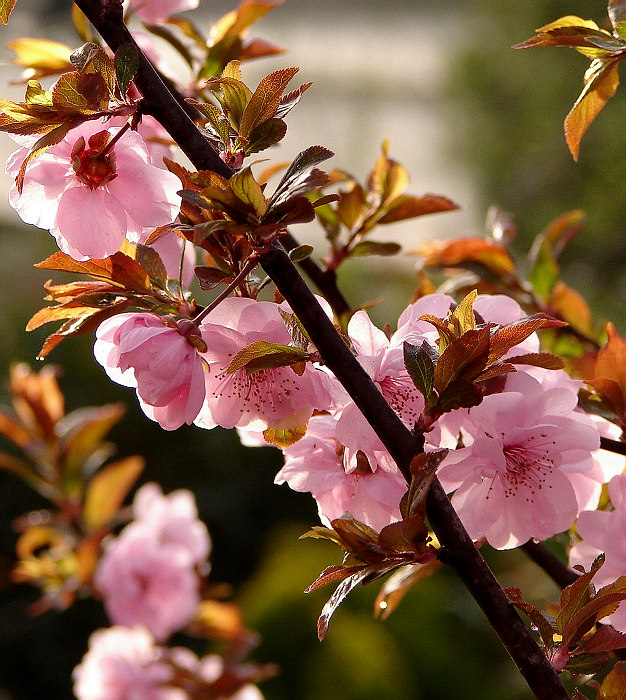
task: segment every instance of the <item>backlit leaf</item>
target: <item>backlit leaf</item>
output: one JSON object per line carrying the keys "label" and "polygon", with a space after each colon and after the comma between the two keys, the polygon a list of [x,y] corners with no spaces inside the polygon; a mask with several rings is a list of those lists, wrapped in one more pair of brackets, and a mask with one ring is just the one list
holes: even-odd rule
{"label": "backlit leaf", "polygon": [[591,124],[607,102],[615,93],[619,84],[619,71],[616,59],[608,60],[594,59],[585,75],[585,85],[579,97],[565,119],[564,125],[567,144],[575,162],[578,158],[581,139]]}
{"label": "backlit leaf", "polygon": [[299,71],[297,67],[278,70],[263,78],[245,107],[239,127],[239,135],[248,138],[255,127],[274,116],[279,106],[282,95],[293,76]]}
{"label": "backlit leaf", "polygon": [[602,682],[598,690],[597,696],[597,700],[623,700],[626,696],[626,662],[622,661],[618,661]]}
{"label": "backlit leaf", "polygon": [[27,77],[38,80],[46,76],[72,70],[72,65],[69,60],[72,50],[64,44],[46,39],[21,38],[13,40],[7,44],[8,48],[14,51],[17,55],[13,62],[28,69]]}
{"label": "backlit leaf", "polygon": [[515,269],[515,263],[509,252],[500,245],[492,241],[481,238],[460,238],[447,241],[435,241],[425,244],[415,251],[418,254],[424,256],[424,266],[429,267],[452,267],[465,266],[469,263],[476,263],[499,275],[512,273]]}
{"label": "backlit leaf", "polygon": [[306,434],[307,426],[305,425],[300,427],[277,429],[279,428],[269,428],[263,431],[263,436],[266,442],[282,449],[284,449],[294,444],[302,438]]}
{"label": "backlit leaf", "polygon": [[419,196],[404,194],[400,194],[392,201],[385,206],[385,212],[383,216],[376,219],[376,224],[386,224],[409,219],[429,214],[455,210],[460,207],[448,198],[440,195],[430,194]]}
{"label": "backlit leaf", "polygon": [[368,240],[362,240],[353,247],[350,251],[350,257],[360,257],[373,255],[386,256],[392,256],[398,254],[402,248],[398,243],[392,242],[380,242]]}
{"label": "backlit leaf", "polygon": [[115,516],[122,505],[124,500],[136,482],[144,467],[144,460],[137,456],[131,456],[108,465],[103,468],[91,479],[87,485],[83,509],[83,519],[89,531],[94,532],[103,527]]}
{"label": "backlit leaf", "polygon": [[0,0],[0,23],[7,25],[9,17],[15,6],[17,0]]}
{"label": "backlit leaf", "polygon": [[229,186],[234,193],[240,200],[253,209],[255,214],[259,218],[263,217],[267,210],[267,202],[264,196],[262,188],[255,179],[249,167],[246,167],[234,174],[229,181]]}

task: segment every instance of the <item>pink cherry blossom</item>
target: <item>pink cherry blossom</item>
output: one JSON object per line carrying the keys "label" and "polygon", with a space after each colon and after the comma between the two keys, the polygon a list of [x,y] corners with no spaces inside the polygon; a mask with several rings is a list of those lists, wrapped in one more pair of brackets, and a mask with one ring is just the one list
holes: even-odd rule
{"label": "pink cherry blossom", "polygon": [[296,443],[284,450],[285,464],[274,479],[276,484],[287,483],[295,491],[310,492],[317,502],[320,519],[328,526],[333,519],[340,517],[346,513],[378,530],[400,519],[399,503],[407,488],[406,482],[398,470],[390,471],[391,459],[386,459],[386,468],[382,469],[377,459],[379,453],[360,453],[358,463],[348,464],[345,458],[345,451],[337,436],[335,419],[330,414],[311,417],[306,435]]}
{"label": "pink cherry blossom", "polygon": [[439,470],[439,477],[446,491],[455,491],[452,502],[469,533],[476,540],[485,537],[493,547],[501,549],[516,547],[531,538],[544,539],[569,528],[578,514],[579,507],[569,474],[590,471],[594,465],[592,452],[599,448],[599,433],[593,422],[584,414],[576,412],[577,394],[569,387],[545,387],[527,373],[518,372],[508,376],[504,393],[486,396],[480,405],[469,410],[463,433],[465,447],[450,453]]}
{"label": "pink cherry blossom", "polygon": [[149,631],[141,626],[130,629],[119,625],[111,628],[98,630],[91,635],[89,642],[89,649],[82,661],[73,671],[74,693],[79,700],[183,700],[180,691],[171,691],[166,687],[173,674],[172,666],[162,661],[162,653]]}
{"label": "pink cherry blossom", "polygon": [[179,489],[164,496],[159,485],[152,482],[142,486],[135,495],[133,502],[133,515],[135,522],[149,528],[158,540],[161,548],[173,548],[179,558],[184,551],[190,565],[198,565],[206,561],[211,551],[211,542],[206,526],[198,518],[198,512],[193,493],[186,489]]}
{"label": "pink cherry blossom", "polygon": [[131,11],[143,22],[147,24],[160,24],[164,22],[171,16],[177,13],[197,8],[199,4],[199,0],[125,0],[124,5],[125,11]]}
{"label": "pink cherry blossom", "polygon": [[289,366],[265,369],[249,373],[243,367],[229,373],[228,368],[237,353],[256,341],[290,345],[291,339],[280,311],[290,312],[289,306],[237,297],[222,301],[199,327],[208,349],[202,356],[209,366],[204,375],[206,383],[206,402],[196,424],[209,429],[217,424],[226,428],[243,427],[261,432],[267,428],[286,428],[304,425],[314,410],[324,410],[332,403],[331,386],[334,380],[308,362],[301,374]]}
{"label": "pink cherry blossom", "polygon": [[191,424],[199,413],[204,400],[205,392],[203,364],[197,348],[204,349],[201,338],[195,334],[195,326],[189,322],[182,329],[192,331],[185,336],[181,330],[181,324],[170,326],[165,324],[163,318],[150,313],[123,313],[106,320],[97,328],[94,355],[112,380],[122,385],[136,388],[143,411],[167,430],[174,430],[185,423]]}
{"label": "pink cherry blossom", "polygon": [[[123,132],[110,148],[107,144],[120,133],[120,128],[109,126],[102,120],[87,121],[73,129],[58,143],[36,158],[27,166],[22,193],[13,185],[9,195],[10,203],[25,222],[50,230],[61,250],[78,260],[105,258],[118,251],[126,238],[132,242],[138,242],[144,234],[175,219],[180,208],[180,181],[175,175],[152,163],[144,141],[139,134],[130,130]],[[7,172],[15,178],[28,151],[26,146],[11,154],[7,163]]]}
{"label": "pink cherry blossom", "polygon": [[[580,514],[577,523],[577,533],[583,540],[573,546],[569,555],[570,567],[580,563],[588,571],[594,559],[601,553],[605,552],[605,562],[593,579],[595,587],[599,588],[614,581],[620,576],[626,575],[626,541],[622,534],[626,531],[626,475],[617,475],[609,482],[608,490],[613,510],[603,511],[585,511]],[[626,633],[626,605],[623,601],[616,611],[602,620],[620,631]]]}
{"label": "pink cherry blossom", "polygon": [[[384,332],[375,326],[364,311],[358,311],[352,317],[346,329],[356,353],[357,360],[376,384],[387,401],[408,427],[412,427],[424,408],[424,401],[423,397],[412,381],[404,365],[402,341],[408,333],[401,338],[396,334],[389,340]],[[345,403],[340,412],[337,428],[337,437],[348,450],[351,464],[358,450],[385,452],[381,442],[354,402],[346,398]],[[385,460],[379,465],[394,472],[396,467],[390,460]],[[435,330],[431,339],[433,344],[437,335]],[[432,326],[424,324],[424,329],[433,330]]]}
{"label": "pink cherry blossom", "polygon": [[105,541],[104,552],[95,574],[94,584],[103,597],[105,608],[112,622],[129,626],[144,624],[158,641],[163,641],[193,619],[199,600],[199,580],[196,568],[200,567],[207,571],[206,561],[210,550],[210,540],[204,524],[197,519],[197,513],[192,494],[185,490],[176,491],[164,498],[157,484],[146,484],[137,493],[133,506],[136,519],[124,528],[118,537],[112,537]]}

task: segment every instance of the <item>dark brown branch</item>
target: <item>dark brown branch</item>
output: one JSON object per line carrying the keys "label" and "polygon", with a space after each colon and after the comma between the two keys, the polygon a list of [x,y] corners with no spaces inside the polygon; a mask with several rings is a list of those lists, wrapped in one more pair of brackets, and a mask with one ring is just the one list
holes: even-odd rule
{"label": "dark brown branch", "polygon": [[[536,697],[545,700],[565,700],[568,696],[557,675],[507,598],[499,584],[469,537],[439,483],[435,480],[428,495],[428,516],[443,548],[445,560],[460,576],[478,603],[515,662]],[[384,399],[377,387],[352,355],[281,246],[275,243],[261,259],[262,265],[297,315],[325,360],[377,433],[408,480],[410,461],[421,449],[420,441],[406,428]],[[198,169],[209,169],[221,162],[206,140],[202,137],[180,105],[167,89],[140,51],[140,68],[135,79],[151,113],[158,115],[159,120]],[[122,20],[120,0],[75,0],[77,4],[113,50],[121,44],[132,40]]]}
{"label": "dark brown branch", "polygon": [[601,449],[607,450],[621,455],[626,455],[626,443],[608,438],[602,437],[600,439],[600,445]]}

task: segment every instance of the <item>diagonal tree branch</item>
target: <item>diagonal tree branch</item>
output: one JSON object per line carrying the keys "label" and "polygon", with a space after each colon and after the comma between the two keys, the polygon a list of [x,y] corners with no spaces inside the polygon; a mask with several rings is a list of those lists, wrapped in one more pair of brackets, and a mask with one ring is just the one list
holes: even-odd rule
{"label": "diagonal tree branch", "polygon": [[[480,606],[536,697],[545,700],[565,699],[569,697],[556,673],[507,598],[498,582],[462,525],[439,482],[435,480],[428,495],[428,516],[443,548],[442,558],[456,571]],[[406,479],[410,480],[409,466],[412,458],[423,449],[419,439],[407,429],[387,403],[376,386],[351,353],[281,246],[276,243],[261,259],[262,265],[299,318],[328,365],[343,385],[390,452]],[[144,97],[146,112],[154,114],[198,169],[212,169],[222,173],[225,166],[139,50],[140,61],[136,82]],[[82,10],[110,47],[115,51],[122,43],[134,41],[123,22],[121,0],[75,0],[77,6]]]}

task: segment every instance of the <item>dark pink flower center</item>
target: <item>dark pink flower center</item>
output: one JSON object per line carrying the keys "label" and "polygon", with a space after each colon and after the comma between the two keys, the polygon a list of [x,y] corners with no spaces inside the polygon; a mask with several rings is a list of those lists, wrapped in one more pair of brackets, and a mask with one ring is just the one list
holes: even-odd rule
{"label": "dark pink flower center", "polygon": [[515,495],[520,488],[529,489],[531,496],[546,485],[547,477],[555,469],[555,464],[544,445],[532,445],[527,443],[520,445],[504,446],[504,453],[507,469],[505,479],[505,486],[506,496]]}
{"label": "dark pink flower center", "polygon": [[113,149],[109,145],[112,136],[106,131],[102,131],[90,137],[88,143],[81,137],[76,143],[72,151],[72,166],[78,179],[92,190],[105,185],[116,177],[115,156]]}

